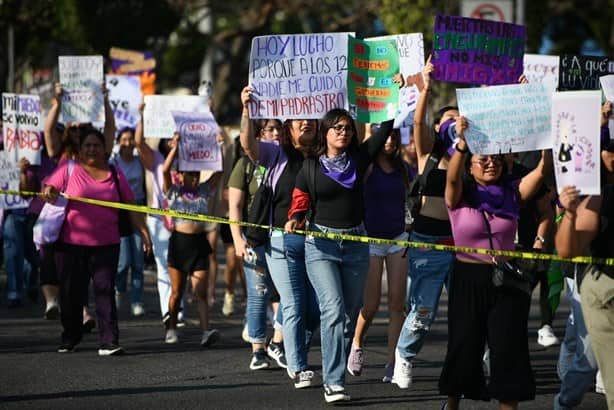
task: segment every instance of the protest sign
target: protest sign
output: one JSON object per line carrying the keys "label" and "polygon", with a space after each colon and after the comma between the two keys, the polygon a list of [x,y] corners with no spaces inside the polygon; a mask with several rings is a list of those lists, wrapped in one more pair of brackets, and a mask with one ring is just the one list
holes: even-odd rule
{"label": "protest sign", "polygon": [[40,165],[43,142],[43,131],[40,109],[40,98],[35,95],[2,93],[2,102],[3,139],[5,158],[15,167],[21,158],[26,158],[33,165]]}
{"label": "protest sign", "polygon": [[117,129],[127,127],[136,128],[140,117],[138,109],[142,99],[141,88],[139,78],[135,76],[117,75],[110,74],[106,76],[106,85],[109,92],[109,102],[113,111]]}
{"label": "protest sign", "polygon": [[119,48],[117,47],[112,47],[109,52],[113,72],[120,74],[131,74],[138,75],[144,72],[150,72],[156,68],[156,61],[151,51],[137,51]]}
{"label": "protest sign", "polygon": [[104,122],[104,102],[101,88],[103,83],[103,63],[102,56],[59,56],[59,77],[64,93],[62,100],[62,120],[64,123],[73,122]]}
{"label": "protest sign", "polygon": [[546,149],[552,147],[550,123],[551,107],[551,93],[541,84],[516,84],[510,85],[456,90],[459,109],[459,113],[467,118],[469,126],[465,132],[465,136],[470,149],[475,154],[495,154]]}
{"label": "protest sign", "polygon": [[559,83],[559,91],[574,90],[597,90],[600,88],[599,77],[605,75],[614,73],[614,60],[611,60],[607,57],[601,57],[574,55],[567,54],[560,56]]}
{"label": "protest sign", "polygon": [[499,85],[516,83],[522,72],[523,58],[526,36],[526,26],[487,20],[467,18],[455,16],[437,15],[435,19],[432,57],[431,62],[436,66],[432,78],[444,81],[474,84]]}
{"label": "protest sign", "polygon": [[582,195],[600,195],[600,115],[601,95],[600,91],[574,91],[572,92],[554,93],[552,100],[552,117],[553,157],[558,193],[567,185],[575,185]]}
{"label": "protest sign", "polygon": [[524,54],[524,74],[527,78],[528,82],[532,84],[537,83],[543,84],[549,90],[553,92],[557,90],[559,78],[559,56],[554,56],[531,54]]}
{"label": "protest sign", "polygon": [[349,61],[348,80],[348,94],[351,112],[356,113],[357,120],[366,123],[387,121],[396,117],[398,105],[398,85],[392,82],[393,76],[399,72],[399,59],[395,40],[365,41],[350,37],[348,45],[348,57]]}
{"label": "protest sign", "polygon": [[321,118],[325,113],[334,108],[348,108],[347,93],[347,71],[348,67],[347,54],[348,36],[353,33],[313,33],[315,34],[273,35],[255,37],[252,41],[249,71],[249,84],[254,88],[253,99],[249,106],[250,119],[270,118],[297,119]]}
{"label": "protest sign", "polygon": [[144,113],[144,134],[146,138],[156,138],[167,139],[172,138],[176,128],[174,120],[171,111],[195,112],[208,112],[209,108],[206,98],[201,96],[192,96],[149,95],[144,97],[145,106]]}
{"label": "protest sign", "polygon": [[614,103],[614,75],[606,75],[608,76],[604,76],[600,77],[600,81],[601,87],[605,96],[606,100]]}
{"label": "protest sign", "polygon": [[388,40],[392,39],[396,40],[399,59],[399,72],[404,77],[405,86],[399,90],[399,97],[397,115],[395,121],[394,128],[401,128],[413,125],[413,118],[419,94],[423,87],[422,70],[424,66],[424,50],[423,37],[422,33],[413,33],[411,34],[404,34],[376,37],[365,39],[367,41],[371,41]]}
{"label": "protest sign", "polygon": [[178,161],[178,169],[181,171],[198,171],[205,170],[222,171],[222,157],[221,150],[216,137],[220,131],[219,127],[210,111],[206,112],[187,112],[171,111],[175,122],[177,131],[181,137],[179,144]]}
{"label": "protest sign", "polygon": [[[19,191],[20,177],[21,172],[12,159],[6,155],[5,151],[0,151],[0,189],[5,190]],[[19,209],[28,207],[31,201],[31,198],[25,198],[19,195],[6,194],[0,194],[0,208],[5,210],[12,209]]]}

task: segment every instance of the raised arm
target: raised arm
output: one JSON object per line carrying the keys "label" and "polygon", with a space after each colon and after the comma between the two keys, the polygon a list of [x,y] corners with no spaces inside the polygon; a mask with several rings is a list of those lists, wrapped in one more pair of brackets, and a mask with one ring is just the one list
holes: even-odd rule
{"label": "raised arm", "polygon": [[519,186],[520,201],[527,202],[540,188],[545,176],[552,170],[552,156],[551,151],[543,150],[540,161],[535,169],[521,179]]}
{"label": "raised arm", "polygon": [[240,142],[243,149],[246,154],[252,161],[257,162],[259,159],[259,149],[257,141],[255,137],[252,122],[249,117],[249,112],[248,105],[252,98],[253,88],[250,86],[245,86],[241,93],[242,112],[240,130]]}
{"label": "raised arm", "polygon": [[143,102],[139,106],[140,119],[135,131],[135,146],[137,150],[139,158],[144,168],[149,170],[153,170],[155,162],[153,149],[145,142],[144,134],[143,113],[145,105]]}
{"label": "raised arm", "polygon": [[61,140],[54,137],[56,128],[61,110],[63,94],[64,93],[60,83],[55,83],[54,90],[54,96],[53,103],[46,118],[44,128],[44,139],[47,152],[50,158],[55,158],[61,154]]}
{"label": "raised arm", "polygon": [[169,190],[172,185],[171,174],[171,170],[173,162],[177,154],[179,147],[180,134],[175,133],[172,139],[169,143],[170,151],[164,162],[163,167],[163,191],[165,195]]}
{"label": "raised arm", "polygon": [[431,62],[431,57],[430,55],[422,71],[424,82],[424,88],[420,91],[414,115],[414,131],[413,135],[418,159],[418,171],[420,174],[423,170],[427,159],[433,148],[434,141],[429,132],[429,126],[426,119],[428,104],[428,97],[431,90],[431,74],[434,70],[434,66]]}
{"label": "raised arm", "polygon": [[591,243],[598,233],[600,217],[599,212],[601,205],[601,197],[597,196],[591,196],[580,200],[580,193],[575,186],[565,186],[559,196],[559,200],[565,211],[564,215],[558,227],[555,237],[555,243],[558,254],[562,257],[571,257],[588,255],[589,247]]}
{"label": "raised arm", "polygon": [[463,194],[462,175],[468,155],[468,147],[465,139],[464,132],[467,129],[468,125],[466,118],[462,116],[458,116],[456,124],[456,129],[459,139],[454,153],[449,161],[447,173],[445,195],[445,201],[448,208],[452,209],[456,208],[461,199]]}
{"label": "raised arm", "polygon": [[102,82],[101,89],[103,94],[104,100],[104,104],[105,122],[104,126],[105,148],[107,154],[111,154],[113,148],[116,129],[114,114],[109,101],[108,91],[104,82]]}
{"label": "raised arm", "polygon": [[369,158],[373,160],[381,150],[389,136],[393,128],[394,120],[387,120],[389,121],[382,122],[375,132],[366,140],[360,145],[361,150],[364,150]]}

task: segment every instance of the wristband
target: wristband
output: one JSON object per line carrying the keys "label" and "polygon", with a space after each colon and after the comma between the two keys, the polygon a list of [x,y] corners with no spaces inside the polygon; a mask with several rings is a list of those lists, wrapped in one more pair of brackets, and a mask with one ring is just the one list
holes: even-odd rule
{"label": "wristband", "polygon": [[537,235],[534,240],[534,242],[537,242],[538,241],[542,243],[543,246],[545,243],[546,242],[544,237],[540,235]]}
{"label": "wristband", "polygon": [[458,152],[462,154],[466,154],[468,151],[468,146],[466,146],[464,150],[460,149],[457,142],[457,144],[454,145],[454,149]]}

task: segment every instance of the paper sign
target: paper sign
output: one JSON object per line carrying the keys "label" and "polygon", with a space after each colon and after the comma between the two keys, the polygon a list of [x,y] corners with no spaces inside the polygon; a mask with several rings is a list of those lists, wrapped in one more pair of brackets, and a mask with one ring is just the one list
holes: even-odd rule
{"label": "paper sign", "polygon": [[208,112],[209,108],[206,97],[200,96],[179,96],[157,95],[149,95],[144,97],[145,104],[144,115],[144,132],[146,138],[150,138],[171,139],[176,129],[175,122],[170,111],[195,112]]}
{"label": "paper sign", "polygon": [[118,131],[124,127],[136,128],[140,117],[138,108],[142,100],[141,85],[138,77],[134,76],[116,75],[106,75],[106,86],[109,92],[109,102],[113,111]]}
{"label": "paper sign", "polygon": [[173,111],[172,115],[176,124],[176,128],[181,137],[179,145],[178,160],[178,169],[181,171],[198,171],[205,170],[222,171],[222,158],[221,149],[217,141],[216,136],[221,131],[211,112],[183,112]]}
{"label": "paper sign", "polygon": [[524,74],[527,78],[528,82],[532,84],[537,83],[543,84],[549,90],[553,92],[557,90],[559,78],[559,56],[554,56],[531,54],[524,54]]}
{"label": "paper sign", "polygon": [[614,102],[614,75],[606,75],[608,76],[604,76],[600,77],[600,78],[601,90],[602,88],[604,94],[607,101]]}
{"label": "paper sign", "polygon": [[600,117],[601,91],[577,91],[572,92],[554,93],[552,100],[552,125],[554,166],[558,192],[568,185],[575,185],[582,195],[600,195]]}
{"label": "paper sign", "polygon": [[151,51],[138,51],[130,50],[114,47],[112,47],[109,52],[113,72],[121,74],[140,74],[144,72],[150,72],[156,68],[156,61]]}
{"label": "paper sign", "polygon": [[432,78],[445,81],[463,83],[496,85],[517,83],[518,79],[522,73],[523,57],[526,38],[526,27],[514,24],[485,20],[443,15],[436,15],[435,20],[432,59],[435,69]]}
{"label": "paper sign", "polygon": [[9,161],[15,167],[21,158],[25,158],[29,161],[31,165],[40,165],[43,142],[43,130],[40,109],[40,98],[35,95],[2,93],[2,99],[3,143],[7,161]]}
{"label": "paper sign", "polygon": [[559,86],[559,91],[572,90],[597,90],[600,88],[599,77],[605,75],[614,73],[614,61],[606,57],[583,56],[577,55],[560,55]]}
{"label": "paper sign", "polygon": [[348,94],[351,112],[356,113],[358,121],[367,123],[387,121],[396,117],[398,105],[398,85],[392,82],[393,76],[399,72],[399,60],[395,40],[365,41],[350,37],[348,45],[349,68],[348,75]]}
{"label": "paper sign", "polygon": [[[12,159],[7,157],[4,151],[0,151],[0,189],[5,190],[19,191],[20,176],[21,172],[12,161]],[[19,195],[6,194],[8,195],[0,194],[0,208],[5,210],[27,208],[31,202],[31,198],[25,198]]]}
{"label": "paper sign", "polygon": [[471,151],[477,154],[495,154],[546,149],[552,147],[550,123],[551,105],[551,93],[543,84],[516,84],[510,85],[456,90],[459,109],[459,113],[467,118],[469,126],[465,133],[466,139]]}
{"label": "paper sign", "polygon": [[292,119],[318,119],[333,108],[348,108],[347,93],[347,71],[348,67],[347,54],[348,36],[353,33],[317,33],[313,34],[281,35],[258,36],[252,39],[249,73],[249,83],[255,90],[249,109],[250,118],[255,119],[269,118]]}
{"label": "paper sign", "polygon": [[365,39],[368,41],[373,41],[394,39],[397,43],[397,49],[399,57],[399,62],[400,72],[403,77],[405,82],[405,86],[399,90],[399,98],[397,115],[395,119],[394,128],[398,128],[407,127],[413,125],[414,114],[419,94],[423,87],[423,82],[422,71],[425,59],[424,54],[424,50],[423,37],[422,33],[412,33],[377,37]]}
{"label": "paper sign", "polygon": [[101,88],[103,81],[103,61],[102,56],[59,56],[59,77],[64,93],[62,101],[62,118],[64,123],[73,122],[104,122],[104,102]]}

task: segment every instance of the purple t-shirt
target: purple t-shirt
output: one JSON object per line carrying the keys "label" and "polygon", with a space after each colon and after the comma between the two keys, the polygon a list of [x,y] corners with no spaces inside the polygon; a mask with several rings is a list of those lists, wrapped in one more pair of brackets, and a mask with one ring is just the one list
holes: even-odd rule
{"label": "purple t-shirt", "polygon": [[389,173],[384,172],[378,165],[374,163],[372,170],[366,181],[364,186],[365,222],[366,229],[369,236],[378,238],[391,239],[401,234],[405,229],[405,187],[399,169]]}
{"label": "purple t-shirt", "polygon": [[[62,242],[70,244],[88,246],[100,246],[118,244],[120,240],[118,222],[118,210],[113,208],[98,206],[76,201],[69,201],[66,210],[66,216],[60,236]],[[110,170],[103,180],[96,180],[89,175],[79,163],[75,161],[73,170],[66,187],[65,193],[71,196],[97,199],[107,201],[119,202],[119,196]],[[66,180],[68,161],[64,161],[49,178],[45,184],[61,190]],[[117,174],[121,192],[124,202],[134,201],[134,195],[121,170],[117,168]]]}

